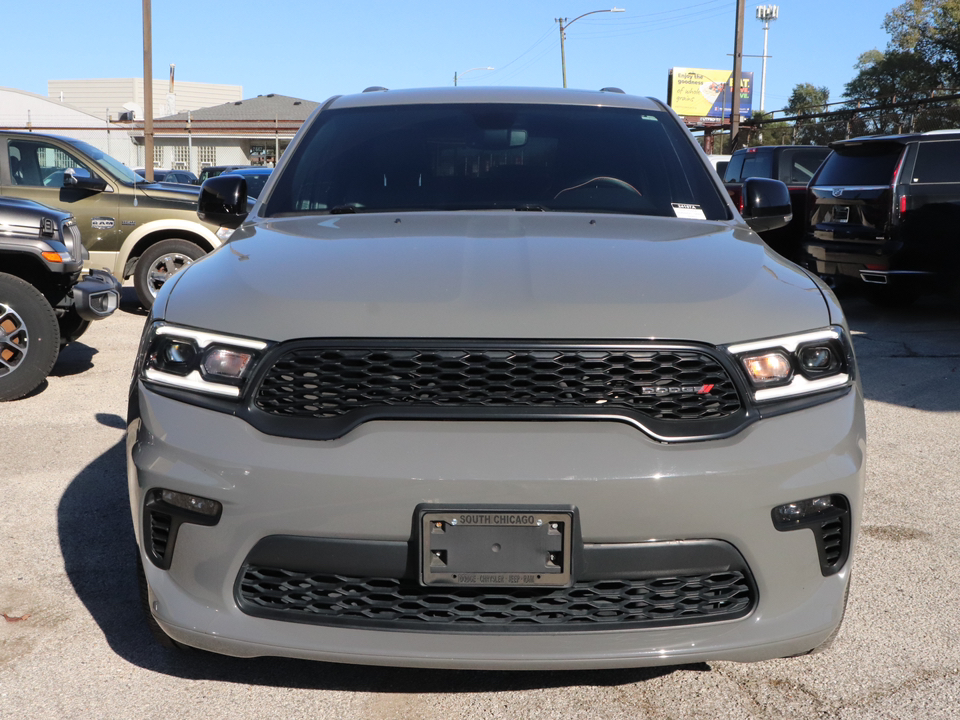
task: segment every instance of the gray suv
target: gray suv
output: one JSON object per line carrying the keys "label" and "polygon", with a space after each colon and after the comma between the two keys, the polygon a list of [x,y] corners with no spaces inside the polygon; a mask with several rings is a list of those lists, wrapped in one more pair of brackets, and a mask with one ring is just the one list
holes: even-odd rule
{"label": "gray suv", "polygon": [[128,450],[131,504],[147,619],[160,640],[237,656],[270,655],[401,666],[517,669],[588,668],[765,659],[806,653],[829,642],[842,620],[862,505],[866,440],[862,396],[843,312],[824,283],[771,251],[752,230],[782,226],[791,217],[786,187],[777,180],[749,178],[741,217],[700,148],[674,113],[659,101],[611,92],[508,88],[374,91],[329,99],[304,125],[248,215],[245,179],[226,175],[205,182],[198,209],[205,221],[237,229],[224,246],[186,268],[161,288],[144,332],[130,395]]}

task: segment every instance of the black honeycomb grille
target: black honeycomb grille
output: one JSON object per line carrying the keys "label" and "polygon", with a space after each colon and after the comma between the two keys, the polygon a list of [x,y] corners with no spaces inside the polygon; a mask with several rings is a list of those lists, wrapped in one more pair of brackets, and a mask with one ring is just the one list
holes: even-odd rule
{"label": "black honeycomb grille", "polygon": [[325,625],[440,631],[516,630],[534,632],[541,629],[582,631],[627,627],[657,627],[728,620],[743,617],[751,611],[756,601],[752,585],[742,571],[732,571],[642,579],[614,579],[580,582],[569,588],[452,588],[424,587],[411,580],[321,574],[247,565],[242,570],[238,585],[238,603],[245,614],[274,619]]}
{"label": "black honeycomb grille", "polygon": [[452,346],[414,347],[301,346],[283,353],[265,373],[255,394],[255,407],[272,415],[293,418],[331,419],[369,408],[458,408],[583,410],[634,413],[660,420],[712,420],[726,418],[740,411],[742,404],[729,374],[713,356],[700,350],[646,347],[621,348],[527,347],[479,347],[461,344]]}

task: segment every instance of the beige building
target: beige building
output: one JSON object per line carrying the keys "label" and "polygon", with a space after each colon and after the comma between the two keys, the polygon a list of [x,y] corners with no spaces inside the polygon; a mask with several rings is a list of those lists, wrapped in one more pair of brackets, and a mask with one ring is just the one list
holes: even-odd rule
{"label": "beige building", "polygon": [[[154,119],[154,167],[184,169],[190,170],[197,174],[206,166],[230,164],[244,165],[255,164],[273,166],[282,154],[300,127],[320,103],[313,101],[272,93]],[[143,122],[131,123],[130,130],[134,143],[138,144],[138,166],[143,165]]]}
{"label": "beige building", "polygon": [[[126,118],[132,120],[142,120],[144,103],[144,78],[109,78],[95,79],[48,80],[48,96],[51,100],[64,103],[90,114],[104,119],[119,120],[126,114]],[[157,118],[198,109],[243,100],[243,86],[174,81],[172,71],[170,80],[153,79],[153,117]]]}

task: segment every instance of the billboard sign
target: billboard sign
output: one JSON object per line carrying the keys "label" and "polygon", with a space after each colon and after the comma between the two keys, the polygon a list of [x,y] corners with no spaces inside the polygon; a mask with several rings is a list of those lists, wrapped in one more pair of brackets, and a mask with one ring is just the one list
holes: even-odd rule
{"label": "billboard sign", "polygon": [[[725,70],[675,67],[670,70],[668,89],[668,103],[679,116],[722,119],[730,117],[732,108],[732,70]],[[742,72],[741,76],[740,99],[740,116],[749,117],[752,113],[753,72]]]}

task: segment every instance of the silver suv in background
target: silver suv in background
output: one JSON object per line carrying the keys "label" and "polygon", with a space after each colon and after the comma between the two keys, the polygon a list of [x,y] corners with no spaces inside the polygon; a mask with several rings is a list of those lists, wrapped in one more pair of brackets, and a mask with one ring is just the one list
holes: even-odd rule
{"label": "silver suv in background", "polygon": [[830,641],[843,616],[863,496],[865,435],[862,394],[843,312],[825,284],[770,250],[751,229],[783,226],[790,218],[789,195],[779,180],[747,179],[741,218],[701,149],[674,113],[659,101],[610,92],[511,88],[380,91],[329,99],[304,125],[248,216],[246,180],[228,175],[205,182],[198,213],[214,225],[238,227],[225,246],[183,270],[161,289],[145,329],[131,390],[127,450],[143,604],[158,639],[237,656],[271,655],[402,666],[519,669],[613,667],[774,658],[806,653]]}

